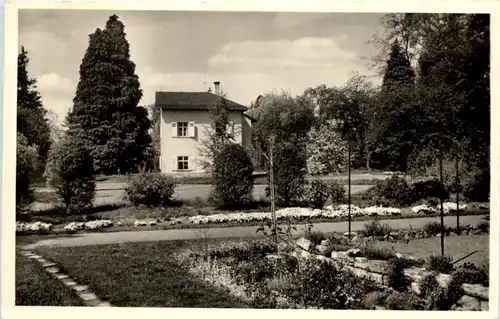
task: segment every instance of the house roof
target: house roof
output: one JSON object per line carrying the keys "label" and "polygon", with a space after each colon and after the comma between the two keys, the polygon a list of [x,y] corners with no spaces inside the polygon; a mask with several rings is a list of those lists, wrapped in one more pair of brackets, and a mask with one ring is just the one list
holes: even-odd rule
{"label": "house roof", "polygon": [[[209,92],[156,92],[155,106],[165,109],[180,110],[178,109],[187,110],[209,110],[215,102],[221,97]],[[249,109],[242,105],[227,99],[225,99],[230,111],[246,111]]]}

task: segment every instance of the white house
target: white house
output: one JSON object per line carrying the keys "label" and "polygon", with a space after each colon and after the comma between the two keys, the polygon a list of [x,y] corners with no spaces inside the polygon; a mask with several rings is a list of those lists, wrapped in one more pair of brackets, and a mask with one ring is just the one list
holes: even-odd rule
{"label": "white house", "polygon": [[[200,160],[199,147],[203,140],[207,138],[207,133],[211,128],[210,110],[220,97],[220,82],[214,82],[215,88],[215,94],[208,92],[156,92],[155,106],[161,109],[160,124],[160,169],[162,173],[177,175],[203,174],[204,170],[199,164]],[[235,102],[226,99],[229,111],[230,128],[234,134],[234,142],[244,146],[252,145],[252,124],[256,121],[245,113],[248,108]]]}

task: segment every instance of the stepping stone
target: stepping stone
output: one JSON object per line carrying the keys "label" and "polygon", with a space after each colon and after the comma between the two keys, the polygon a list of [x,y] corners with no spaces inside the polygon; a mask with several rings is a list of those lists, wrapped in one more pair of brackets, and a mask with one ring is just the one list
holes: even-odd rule
{"label": "stepping stone", "polygon": [[32,255],[28,258],[31,259],[42,259],[42,257],[38,255]]}
{"label": "stepping stone", "polygon": [[87,292],[85,293],[80,293],[78,294],[81,299],[85,301],[89,301],[98,299],[96,295],[92,293]]}
{"label": "stepping stone", "polygon": [[64,280],[62,280],[63,284],[69,287],[71,287],[76,285],[78,284],[74,281],[68,278]]}
{"label": "stepping stone", "polygon": [[55,263],[51,262],[46,262],[41,265],[45,268],[47,268],[57,266]]}
{"label": "stepping stone", "polygon": [[46,267],[45,270],[50,273],[53,274],[55,274],[59,272],[59,269],[56,267]]}
{"label": "stepping stone", "polygon": [[101,302],[97,304],[96,307],[111,307],[111,304],[108,302]]}
{"label": "stepping stone", "polygon": [[39,258],[37,259],[40,263],[45,264],[43,263],[48,263],[49,261],[43,258]]}
{"label": "stepping stone", "polygon": [[61,280],[69,278],[67,275],[63,274],[57,274],[55,277],[56,279]]}
{"label": "stepping stone", "polygon": [[88,289],[88,286],[80,285],[76,285],[72,287],[75,291],[80,292],[84,291]]}

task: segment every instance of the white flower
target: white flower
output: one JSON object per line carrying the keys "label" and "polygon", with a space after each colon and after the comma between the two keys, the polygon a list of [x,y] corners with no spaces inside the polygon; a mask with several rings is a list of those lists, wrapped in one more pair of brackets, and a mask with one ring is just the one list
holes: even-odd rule
{"label": "white flower", "polygon": [[53,225],[49,223],[38,222],[28,223],[20,222],[16,222],[16,232],[40,233],[50,231]]}

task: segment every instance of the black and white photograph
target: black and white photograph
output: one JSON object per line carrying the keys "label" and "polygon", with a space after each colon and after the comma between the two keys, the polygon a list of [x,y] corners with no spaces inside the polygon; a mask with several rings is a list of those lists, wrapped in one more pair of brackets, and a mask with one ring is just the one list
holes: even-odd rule
{"label": "black and white photograph", "polygon": [[[5,63],[12,99],[4,105],[14,116],[4,117],[4,140],[13,139],[11,166],[4,165],[3,189],[15,189],[9,208],[12,222],[2,227],[12,229],[12,271],[8,275],[14,287],[9,293],[13,306],[140,308],[198,308],[345,310],[388,311],[474,311],[497,316],[498,262],[490,250],[491,128],[490,66],[491,54],[491,13],[483,12],[423,12],[389,11],[381,12],[287,11],[284,4],[279,11],[246,11],[153,9],[120,5],[75,9],[69,3],[53,8],[20,8],[11,11],[17,41],[7,42]],[[491,234],[498,231],[498,216],[492,218]],[[17,95],[12,91],[17,77]],[[5,125],[12,125],[8,136]]]}

